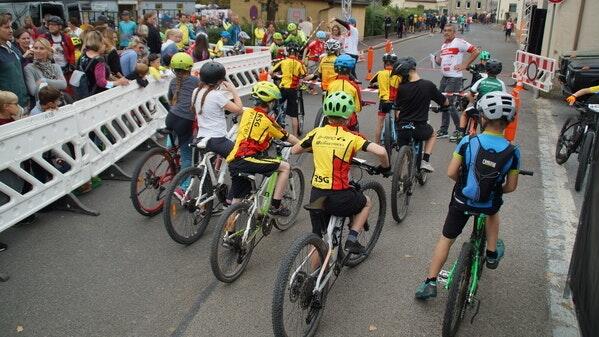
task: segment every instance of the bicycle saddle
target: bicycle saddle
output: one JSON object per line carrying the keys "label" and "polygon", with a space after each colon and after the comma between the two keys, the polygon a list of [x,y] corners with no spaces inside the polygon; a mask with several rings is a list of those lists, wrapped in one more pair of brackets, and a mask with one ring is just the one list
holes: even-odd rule
{"label": "bicycle saddle", "polygon": [[210,140],[210,137],[199,137],[194,139],[193,139],[190,145],[190,147],[196,147],[201,149],[205,149],[207,145],[208,140]]}
{"label": "bicycle saddle", "polygon": [[174,130],[169,128],[165,128],[167,127],[163,128],[156,129],[156,132],[163,135],[170,135],[174,136],[175,134]]}
{"label": "bicycle saddle", "polygon": [[325,206],[325,203],[328,197],[324,196],[322,197],[321,197],[308,204],[304,205],[304,209],[310,211],[323,211]]}
{"label": "bicycle saddle", "polygon": [[255,176],[254,174],[246,173],[240,172],[242,173],[237,173],[236,176],[246,178],[252,180],[256,181],[255,180]]}

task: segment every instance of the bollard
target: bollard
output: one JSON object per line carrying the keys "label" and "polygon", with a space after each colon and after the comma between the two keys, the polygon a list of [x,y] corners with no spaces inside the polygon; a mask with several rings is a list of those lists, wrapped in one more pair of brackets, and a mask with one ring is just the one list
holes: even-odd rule
{"label": "bollard", "polygon": [[516,113],[513,121],[509,123],[504,131],[504,135],[507,140],[511,142],[515,141],[517,131],[519,115],[521,106],[521,100],[519,94],[520,91],[524,89],[523,85],[521,80],[518,80],[516,86],[512,91],[512,95],[514,99],[516,108]]}
{"label": "bollard", "polygon": [[370,81],[372,79],[373,75],[372,76],[372,71],[374,60],[374,50],[372,46],[368,48],[367,63],[367,68],[368,72],[366,78],[366,80]]}
{"label": "bollard", "polygon": [[388,39],[385,44],[385,52],[387,53],[391,53],[393,50],[393,46],[390,40]]}
{"label": "bollard", "polygon": [[264,69],[262,69],[259,73],[259,81],[268,81],[268,72]]}

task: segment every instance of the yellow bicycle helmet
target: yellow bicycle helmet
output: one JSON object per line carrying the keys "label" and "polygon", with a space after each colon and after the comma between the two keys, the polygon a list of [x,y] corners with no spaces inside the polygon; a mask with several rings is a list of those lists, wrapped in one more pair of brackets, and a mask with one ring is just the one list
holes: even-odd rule
{"label": "yellow bicycle helmet", "polygon": [[273,83],[266,81],[261,81],[257,83],[252,87],[252,97],[266,103],[270,102],[277,99],[281,99],[281,93],[279,88]]}
{"label": "yellow bicycle helmet", "polygon": [[170,66],[172,69],[189,70],[193,67],[193,61],[192,57],[188,54],[184,52],[179,52],[175,54],[174,54],[171,59]]}
{"label": "yellow bicycle helmet", "polygon": [[297,25],[294,23],[289,23],[287,26],[287,31],[290,32],[295,31],[297,29]]}

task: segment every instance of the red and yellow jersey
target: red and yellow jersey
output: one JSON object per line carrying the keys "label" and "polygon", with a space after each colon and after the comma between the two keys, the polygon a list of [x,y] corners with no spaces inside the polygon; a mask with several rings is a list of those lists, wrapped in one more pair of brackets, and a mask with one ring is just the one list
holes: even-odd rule
{"label": "red and yellow jersey", "polygon": [[228,162],[238,158],[242,158],[252,156],[265,151],[269,148],[271,139],[287,139],[287,133],[284,129],[268,116],[266,110],[259,107],[245,109],[240,120],[238,132],[233,150],[230,153],[226,158]]}
{"label": "red and yellow jersey", "polygon": [[305,76],[307,72],[305,66],[298,59],[293,56],[289,56],[291,57],[286,58],[273,66],[272,71],[274,72],[281,71],[282,79],[280,85],[281,88],[288,88],[294,89],[298,87],[300,82],[300,79]]}
{"label": "red and yellow jersey", "polygon": [[318,71],[321,76],[321,89],[324,91],[328,91],[328,87],[329,83],[336,79],[337,75],[334,68],[334,64],[337,56],[333,54],[329,54],[331,55],[327,55],[320,60]]}
{"label": "red and yellow jersey", "polygon": [[392,69],[390,68],[386,68],[377,72],[370,82],[372,83],[376,82],[378,83],[379,97],[380,101],[393,101],[396,96],[400,81],[400,77],[396,75],[391,75]]}
{"label": "red and yellow jersey", "polygon": [[369,143],[367,140],[360,135],[350,132],[346,128],[339,126],[328,125],[311,130],[300,143],[303,148],[307,149],[311,148],[313,153],[314,171],[312,179],[312,186],[316,188],[328,190],[344,190],[349,188],[351,162],[356,153],[361,150],[365,151]]}
{"label": "red and yellow jersey", "polygon": [[355,111],[356,113],[360,112],[362,108],[361,103],[361,91],[360,87],[349,79],[349,77],[339,75],[336,79],[329,83],[327,92],[330,93],[341,91],[345,92],[350,95],[354,98],[355,106]]}
{"label": "red and yellow jersey", "polygon": [[390,101],[394,101],[397,95],[398,90],[401,82],[401,76],[396,75],[392,75],[390,78],[389,98]]}

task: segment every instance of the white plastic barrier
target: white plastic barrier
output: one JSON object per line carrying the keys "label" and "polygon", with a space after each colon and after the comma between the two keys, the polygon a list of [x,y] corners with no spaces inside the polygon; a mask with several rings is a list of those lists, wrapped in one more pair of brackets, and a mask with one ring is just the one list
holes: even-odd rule
{"label": "white plastic barrier", "polygon": [[[170,78],[157,81],[151,79],[148,87],[142,88],[133,82],[129,86],[115,88],[63,107],[57,111],[42,114],[0,126],[0,232],[64,196],[113,165],[120,159],[152,136],[157,128],[163,127],[167,112],[158,99],[167,94]],[[255,53],[215,59],[225,65],[228,79],[237,87],[241,95],[249,94],[252,84],[258,82],[258,72],[271,66],[270,52]],[[31,172],[30,167],[33,163],[39,176],[49,176],[49,180],[39,181]],[[66,161],[61,172],[53,162],[52,158]],[[202,63],[196,63],[193,70],[198,70]]]}

